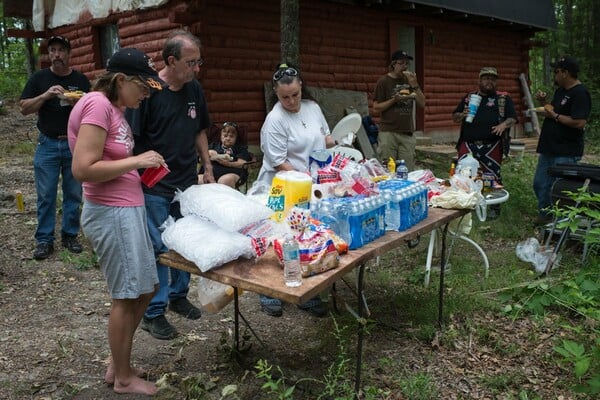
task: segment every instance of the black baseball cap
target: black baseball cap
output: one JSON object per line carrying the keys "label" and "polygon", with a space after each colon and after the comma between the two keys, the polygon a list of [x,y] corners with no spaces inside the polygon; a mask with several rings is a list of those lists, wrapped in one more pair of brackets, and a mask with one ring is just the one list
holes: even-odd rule
{"label": "black baseball cap", "polygon": [[141,51],[135,48],[122,48],[113,54],[109,60],[106,68],[108,72],[119,72],[129,76],[137,76],[141,79],[152,89],[161,90],[165,84],[159,77],[153,61],[150,57]]}
{"label": "black baseball cap", "polygon": [[406,52],[402,50],[398,50],[394,52],[391,57],[391,61],[394,61],[402,59],[406,59],[413,60],[413,57],[411,56]]}
{"label": "black baseball cap", "polygon": [[49,46],[53,43],[57,42],[63,45],[66,49],[70,50],[71,48],[70,41],[66,38],[62,36],[51,36],[48,40],[48,46]]}
{"label": "black baseball cap", "polygon": [[579,67],[577,62],[574,58],[570,57],[560,57],[556,62],[549,64],[553,68],[559,68],[567,71],[572,75],[577,75],[579,71]]}

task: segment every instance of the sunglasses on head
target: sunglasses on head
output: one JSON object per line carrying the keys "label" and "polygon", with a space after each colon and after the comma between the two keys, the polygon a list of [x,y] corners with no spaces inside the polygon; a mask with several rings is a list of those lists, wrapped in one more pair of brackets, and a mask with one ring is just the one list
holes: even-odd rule
{"label": "sunglasses on head", "polygon": [[284,68],[279,68],[273,75],[273,81],[277,81],[281,80],[284,76],[288,76],[293,77],[300,75],[299,74],[297,70],[291,67],[282,67]]}
{"label": "sunglasses on head", "polygon": [[234,122],[230,122],[228,121],[223,123],[223,128],[228,127],[228,126],[231,127],[235,128],[237,131],[238,125]]}

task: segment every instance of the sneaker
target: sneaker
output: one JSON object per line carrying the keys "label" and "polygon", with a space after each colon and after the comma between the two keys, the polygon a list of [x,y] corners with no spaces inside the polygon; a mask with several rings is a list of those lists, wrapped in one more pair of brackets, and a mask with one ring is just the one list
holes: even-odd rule
{"label": "sneaker", "polygon": [[201,311],[191,303],[188,299],[184,297],[179,299],[171,300],[169,304],[169,310],[181,315],[186,318],[192,320],[198,320],[201,316]]}
{"label": "sneaker", "polygon": [[176,337],[178,333],[174,326],[169,323],[164,315],[158,315],[160,316],[150,319],[143,317],[140,326],[142,329],[150,333],[154,338],[162,340],[170,340]]}
{"label": "sneaker", "polygon": [[260,297],[261,311],[270,316],[275,317],[281,317],[283,313],[282,305],[282,301],[279,299],[273,298],[266,296],[261,295]]}
{"label": "sneaker", "polygon": [[62,240],[62,244],[64,248],[68,249],[70,252],[75,253],[81,253],[83,249],[76,236],[64,236]]}
{"label": "sneaker", "polygon": [[54,249],[53,245],[52,243],[48,243],[42,242],[43,243],[38,243],[35,249],[33,254],[33,258],[37,260],[42,260],[47,258],[53,253]]}
{"label": "sneaker", "polygon": [[302,310],[307,312],[313,316],[321,318],[327,316],[328,312],[327,304],[323,303],[319,297],[316,297],[297,307]]}

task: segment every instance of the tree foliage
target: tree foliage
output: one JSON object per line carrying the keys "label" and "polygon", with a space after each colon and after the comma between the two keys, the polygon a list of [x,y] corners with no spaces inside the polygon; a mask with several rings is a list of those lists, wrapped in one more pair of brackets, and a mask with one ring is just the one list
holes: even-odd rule
{"label": "tree foliage", "polygon": [[25,39],[7,37],[6,32],[9,29],[23,29],[27,23],[17,18],[4,17],[4,10],[3,3],[0,1],[0,97],[9,97],[13,98],[19,96],[31,71],[29,66],[28,59],[27,43]]}
{"label": "tree foliage", "polygon": [[557,30],[538,32],[535,37],[535,43],[540,44],[530,52],[531,59],[530,66],[530,78],[532,82],[532,90],[540,89],[553,93],[553,75],[549,63],[562,56],[571,56],[578,60],[580,67],[579,79],[588,87],[592,96],[592,114],[586,132],[597,141],[600,137],[600,110],[597,106],[600,102],[600,81],[596,78],[600,72],[600,0],[554,0]]}

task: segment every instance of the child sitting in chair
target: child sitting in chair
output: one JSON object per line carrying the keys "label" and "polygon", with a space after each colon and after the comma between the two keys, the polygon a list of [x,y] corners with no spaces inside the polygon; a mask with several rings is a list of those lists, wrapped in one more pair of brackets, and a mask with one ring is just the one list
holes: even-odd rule
{"label": "child sitting in chair", "polygon": [[[249,152],[247,146],[238,142],[239,135],[237,123],[232,122],[225,122],[220,131],[220,140],[209,143],[209,154],[213,167],[213,171],[214,177],[217,183],[225,184],[236,189],[236,184],[240,181],[246,181],[248,172],[243,167],[247,162],[252,161],[253,157]],[[203,167],[200,168],[199,185],[203,183]]]}

